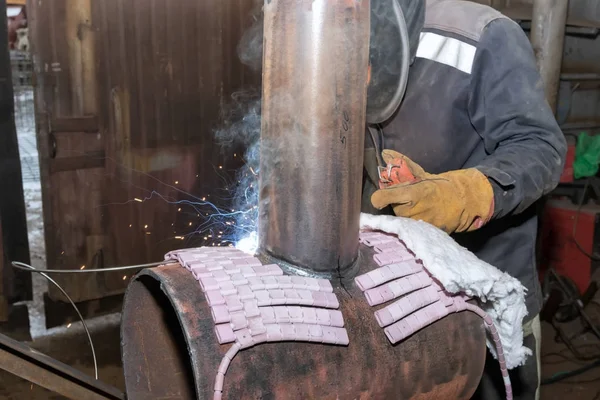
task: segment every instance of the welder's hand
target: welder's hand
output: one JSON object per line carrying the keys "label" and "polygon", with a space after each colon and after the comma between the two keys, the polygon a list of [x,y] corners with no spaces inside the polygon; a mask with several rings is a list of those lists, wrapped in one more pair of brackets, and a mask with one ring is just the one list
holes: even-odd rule
{"label": "welder's hand", "polygon": [[406,217],[427,222],[449,233],[470,231],[478,229],[490,220],[494,210],[494,198],[492,186],[485,175],[473,168],[448,172],[437,175],[427,173],[417,164],[402,154],[389,150],[384,150],[382,154],[385,162],[400,159],[404,161],[414,177],[412,181],[399,184],[376,191],[371,198],[372,205],[379,210],[390,205],[397,216]]}

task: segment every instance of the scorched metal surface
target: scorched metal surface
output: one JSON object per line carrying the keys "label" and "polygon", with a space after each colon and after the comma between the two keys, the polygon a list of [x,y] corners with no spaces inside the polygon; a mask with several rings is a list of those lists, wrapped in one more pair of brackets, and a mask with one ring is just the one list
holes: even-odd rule
{"label": "scorched metal surface", "polygon": [[[485,334],[481,319],[469,313],[453,314],[419,332],[397,345],[391,345],[376,322],[371,308],[358,288],[353,285],[345,289],[332,282],[345,320],[350,342],[349,347],[293,342],[263,344],[243,351],[234,358],[225,379],[223,399],[387,399],[391,398],[414,399],[468,399],[478,385],[485,358]],[[213,395],[214,378],[220,362],[228,347],[218,344],[210,309],[198,283],[189,272],[177,264],[142,271],[129,286],[125,298],[122,329],[122,354],[128,399],[136,400],[175,397],[183,399],[210,399]],[[364,249],[361,273],[372,269],[370,249]]]}

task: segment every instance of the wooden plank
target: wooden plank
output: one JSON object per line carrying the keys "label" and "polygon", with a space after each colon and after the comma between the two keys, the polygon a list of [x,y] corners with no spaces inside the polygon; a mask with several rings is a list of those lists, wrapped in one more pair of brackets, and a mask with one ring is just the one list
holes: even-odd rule
{"label": "wooden plank", "polygon": [[82,117],[71,117],[55,118],[50,121],[50,131],[54,133],[57,132],[83,132],[94,133],[98,132],[99,128],[99,122],[97,116],[84,116]]}
{"label": "wooden plank", "polygon": [[95,152],[92,152],[82,156],[58,158],[50,160],[50,171],[52,174],[60,172],[94,168],[103,168],[105,164],[105,151],[99,151]]}
{"label": "wooden plank", "polygon": [[73,400],[85,399],[94,400],[125,400],[125,394],[118,389],[91,377],[24,344],[4,335],[0,335],[0,369],[6,371],[33,383]]}
{"label": "wooden plank", "polygon": [[[78,315],[70,304],[61,300],[57,301],[52,299],[46,294],[44,294],[44,309],[46,317],[46,328],[49,329],[54,327],[68,324],[79,320]],[[78,308],[84,319],[121,312],[123,300],[123,294],[119,294],[95,300],[89,300],[77,303]]]}
{"label": "wooden plank", "polygon": [[26,304],[20,304],[18,305],[10,305],[8,312],[8,319],[4,322],[0,322],[0,334],[5,334],[16,340],[23,341],[31,341],[32,339],[30,331],[29,312]]}
{"label": "wooden plank", "polygon": [[[3,298],[5,319],[8,311],[7,303],[15,301],[30,300],[32,294],[30,274],[16,271],[7,264],[7,260],[16,260],[28,263],[30,258],[27,231],[24,197],[22,183],[22,176],[16,130],[14,120],[14,105],[10,59],[8,47],[7,28],[7,18],[2,18],[0,22],[0,239],[3,249],[0,259],[0,284],[3,288],[0,293]],[[6,2],[0,2],[0,15],[6,15]]]}

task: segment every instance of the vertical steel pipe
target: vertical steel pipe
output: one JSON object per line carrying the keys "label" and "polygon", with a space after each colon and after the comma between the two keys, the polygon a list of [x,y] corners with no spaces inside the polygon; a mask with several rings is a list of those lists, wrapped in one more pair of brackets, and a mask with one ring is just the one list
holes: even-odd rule
{"label": "vertical steel pipe", "polygon": [[536,57],[538,65],[545,89],[546,97],[553,111],[556,111],[560,74],[562,63],[567,15],[569,4],[569,0],[534,0],[533,5],[533,10],[531,34],[531,41]]}
{"label": "vertical steel pipe", "polygon": [[326,276],[347,272],[358,256],[358,240],[361,193],[370,23],[370,0],[265,0],[260,182],[259,246],[262,254],[291,264],[309,273]]}

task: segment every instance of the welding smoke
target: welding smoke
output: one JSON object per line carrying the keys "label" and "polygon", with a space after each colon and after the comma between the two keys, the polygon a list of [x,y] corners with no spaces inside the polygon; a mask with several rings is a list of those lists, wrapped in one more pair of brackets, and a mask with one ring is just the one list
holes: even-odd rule
{"label": "welding smoke", "polygon": [[[237,171],[235,179],[236,186],[232,191],[232,209],[236,210],[234,231],[230,235],[238,248],[248,252],[254,252],[258,244],[258,238],[257,234],[259,193],[258,191],[260,166],[261,96],[261,86],[240,90],[232,94],[230,103],[221,110],[221,119],[224,125],[215,132],[216,141],[229,153],[242,149],[239,156],[243,157],[243,166]],[[251,27],[244,32],[237,47],[237,53],[241,62],[255,72],[260,72],[262,63],[263,16],[262,6],[256,6],[253,10],[251,17],[253,21]]]}
{"label": "welding smoke", "polygon": [[[242,158],[244,165],[236,172],[235,184],[232,190],[232,209],[236,211],[235,218],[235,231],[231,233],[232,241],[237,242],[242,238],[256,231],[258,215],[258,175],[260,171],[259,154],[259,144],[261,124],[260,113],[261,102],[259,92],[254,90],[236,92],[232,96],[230,105],[221,111],[225,126],[215,132],[216,141],[226,152],[235,154]],[[241,149],[239,156],[236,149]]]}
{"label": "welding smoke", "polygon": [[237,53],[240,60],[243,64],[249,66],[253,71],[257,72],[262,69],[263,39],[263,16],[261,7],[256,7],[252,15],[253,23],[249,29],[245,31],[237,47]]}

